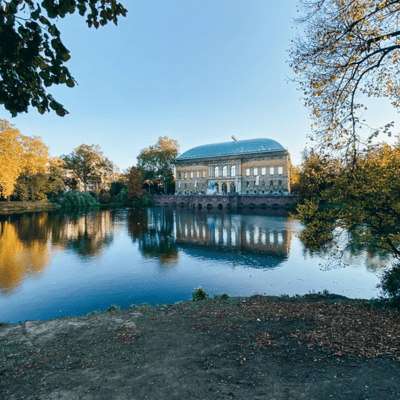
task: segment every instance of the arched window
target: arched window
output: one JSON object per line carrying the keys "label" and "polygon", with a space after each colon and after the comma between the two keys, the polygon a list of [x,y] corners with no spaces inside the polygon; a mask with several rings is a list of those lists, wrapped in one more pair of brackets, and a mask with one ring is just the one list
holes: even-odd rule
{"label": "arched window", "polygon": [[232,178],[234,176],[236,176],[236,168],[234,164],[231,168],[231,174]]}
{"label": "arched window", "polygon": [[228,170],[227,166],[224,166],[222,171],[223,173],[223,177],[226,177],[227,175],[227,170]]}
{"label": "arched window", "polygon": [[214,176],[217,177],[219,176],[219,167],[217,167],[219,166],[215,167],[214,172]]}

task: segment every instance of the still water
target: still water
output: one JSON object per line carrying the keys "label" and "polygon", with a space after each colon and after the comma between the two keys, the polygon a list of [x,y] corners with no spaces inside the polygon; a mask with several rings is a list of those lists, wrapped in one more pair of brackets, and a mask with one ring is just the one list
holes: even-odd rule
{"label": "still water", "polygon": [[190,299],[193,289],[201,285],[211,295],[226,293],[232,296],[303,294],[325,290],[354,298],[370,298],[378,295],[379,274],[389,262],[363,251],[348,256],[346,268],[329,267],[329,256],[321,252],[312,254],[304,248],[298,236],[304,227],[282,210],[245,210],[233,213],[157,208],[151,208],[144,211],[130,210],[54,213],[43,212],[0,217],[0,321],[18,322],[30,319],[44,320],[56,317],[87,314],[92,311],[103,311],[113,303],[126,309],[132,304],[169,304]]}

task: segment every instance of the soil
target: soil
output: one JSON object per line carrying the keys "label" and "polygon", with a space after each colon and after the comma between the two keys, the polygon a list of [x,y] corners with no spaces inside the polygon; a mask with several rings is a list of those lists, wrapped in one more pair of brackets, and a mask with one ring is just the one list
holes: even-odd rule
{"label": "soil", "polygon": [[256,296],[249,298],[208,299],[196,302],[185,302],[170,306],[140,306],[125,310],[118,310],[46,321],[27,321],[21,324],[0,326],[0,398],[21,399],[227,399],[395,399],[400,399],[400,315],[367,308],[368,303],[333,295],[308,295],[298,299]]}

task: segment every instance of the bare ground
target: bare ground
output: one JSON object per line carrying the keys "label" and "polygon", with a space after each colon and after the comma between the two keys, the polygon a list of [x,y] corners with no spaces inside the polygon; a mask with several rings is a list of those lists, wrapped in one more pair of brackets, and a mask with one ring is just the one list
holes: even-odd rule
{"label": "bare ground", "polygon": [[257,296],[251,298],[209,299],[196,303],[186,302],[171,306],[143,307],[44,321],[28,321],[22,324],[0,326],[0,398],[25,399],[215,399],[370,399],[400,399],[400,315],[369,309],[359,301],[353,301],[336,295],[320,296],[309,295],[299,299],[291,299]]}

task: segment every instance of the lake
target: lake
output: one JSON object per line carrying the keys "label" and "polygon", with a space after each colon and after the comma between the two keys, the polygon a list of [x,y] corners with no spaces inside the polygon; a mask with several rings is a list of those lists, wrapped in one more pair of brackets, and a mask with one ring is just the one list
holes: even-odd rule
{"label": "lake", "polygon": [[326,290],[353,298],[370,298],[378,295],[379,275],[391,262],[365,251],[352,252],[343,260],[350,266],[337,268],[326,252],[311,252],[305,249],[298,236],[304,227],[284,210],[254,210],[248,209],[232,212],[163,208],[150,208],[146,210],[100,210],[85,212],[45,212],[0,216],[0,320],[14,323],[31,319],[45,320],[57,317],[86,314],[92,311],[102,311],[114,304],[126,309],[132,304],[169,304],[190,299],[193,290],[200,285],[211,295],[226,293],[231,296],[304,294]]}

